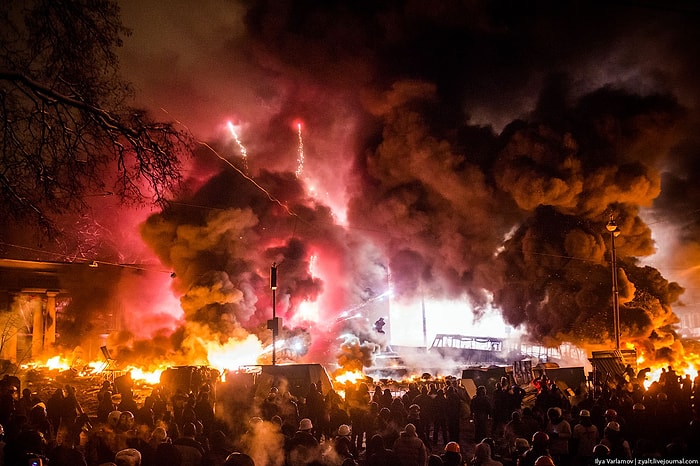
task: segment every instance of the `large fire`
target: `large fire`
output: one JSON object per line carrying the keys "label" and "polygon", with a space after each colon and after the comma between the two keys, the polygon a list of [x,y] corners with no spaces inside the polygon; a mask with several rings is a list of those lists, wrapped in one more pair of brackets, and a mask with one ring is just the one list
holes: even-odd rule
{"label": "large fire", "polygon": [[680,364],[671,366],[657,363],[649,365],[646,365],[644,358],[640,357],[637,361],[639,368],[648,368],[643,383],[645,389],[649,389],[652,384],[662,379],[663,374],[672,369],[680,379],[684,379],[688,376],[692,380],[699,374],[698,370],[700,367],[700,361],[696,360],[685,360]]}
{"label": "large fire", "polygon": [[[108,374],[105,361],[95,361],[83,362],[76,364],[76,361],[68,357],[61,355],[57,355],[44,360],[37,360],[21,365],[21,369],[29,371],[38,370],[45,370],[59,372],[71,372],[76,376],[81,377],[104,376]],[[119,368],[119,373],[129,373],[133,381],[146,384],[153,385],[160,383],[160,377],[162,373],[167,367],[163,366],[155,368],[145,368],[130,364]]]}
{"label": "large fire", "polygon": [[[665,40],[620,20],[597,44],[560,40],[577,29],[540,26],[560,24],[560,17],[507,17],[508,28],[479,26],[501,24],[503,12],[454,6],[423,15],[419,8],[398,14],[379,6],[360,13],[350,9],[339,18],[333,2],[279,10],[246,5],[211,18],[226,24],[182,50],[181,64],[192,64],[166,80],[152,78],[170,67],[147,68],[171,55],[170,35],[157,29],[177,23],[196,28],[188,11],[164,8],[171,21],[145,25],[138,7],[130,12],[141,36],[123,58],[125,75],[136,80],[138,102],[194,131],[199,150],[183,169],[183,186],[166,209],[139,211],[123,205],[113,196],[95,196],[80,222],[72,214],[59,219],[67,234],[53,247],[24,243],[40,237],[29,222],[2,239],[5,256],[95,264],[49,284],[71,299],[57,319],[32,320],[49,309],[38,298],[26,312],[13,303],[12,317],[24,331],[51,325],[58,340],[35,338],[48,346],[32,352],[38,365],[57,370],[101,372],[101,361],[78,364],[68,355],[43,360],[36,355],[82,345],[85,336],[114,348],[115,357],[136,378],[152,379],[168,365],[208,365],[223,370],[270,361],[274,344],[284,361],[320,362],[359,374],[373,366],[372,355],[393,345],[429,347],[434,334],[450,332],[488,337],[517,332],[548,348],[568,341],[589,351],[594,344],[611,348],[611,264],[619,302],[622,339],[635,343],[652,377],[669,364],[686,373],[698,370],[700,358],[683,352],[676,309],[691,310],[698,276],[697,205],[697,83],[691,82],[697,62],[687,30],[660,14],[658,30],[675,37]],[[606,224],[612,213],[619,227],[616,268]],[[272,298],[267,274],[271,263],[279,263],[280,287]],[[542,33],[550,43],[572,44],[543,55],[528,43],[544,43]],[[266,324],[274,312],[284,323],[276,343]],[[428,370],[426,358],[406,367],[408,373]],[[316,24],[317,34],[301,34],[296,26]],[[387,321],[383,334],[371,327],[380,317]],[[478,326],[495,315],[500,319],[488,328]],[[147,277],[148,269],[159,269],[159,278]],[[428,18],[431,27],[414,27]],[[31,289],[20,283],[7,289]],[[414,59],[420,42],[422,59]]]}

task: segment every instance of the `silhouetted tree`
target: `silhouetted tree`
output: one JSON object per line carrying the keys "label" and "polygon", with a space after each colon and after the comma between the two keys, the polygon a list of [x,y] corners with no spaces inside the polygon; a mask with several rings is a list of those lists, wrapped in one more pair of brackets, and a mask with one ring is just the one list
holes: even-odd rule
{"label": "silhouetted tree", "polygon": [[176,130],[173,124],[153,121],[144,110],[131,107],[129,101],[133,94],[130,84],[119,76],[119,64],[115,50],[131,32],[121,24],[119,5],[110,0],[29,0],[0,2],[0,211],[5,219],[36,221],[46,232],[54,231],[53,218],[62,213],[80,211],[86,207],[85,197],[108,193],[118,195],[125,202],[152,202],[161,206],[167,203],[167,196],[179,185],[181,160],[191,152],[192,140],[187,132]]}

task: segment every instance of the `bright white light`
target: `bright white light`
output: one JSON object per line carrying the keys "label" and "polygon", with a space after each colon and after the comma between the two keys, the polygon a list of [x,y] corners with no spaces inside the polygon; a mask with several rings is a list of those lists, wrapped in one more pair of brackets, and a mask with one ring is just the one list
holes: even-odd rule
{"label": "bright white light", "polygon": [[[471,307],[466,299],[460,300],[425,300],[426,332],[426,340],[427,346],[431,346],[436,334],[444,334],[501,338],[506,338],[511,330],[504,322],[499,312],[495,310],[488,312],[478,321],[474,323]],[[421,299],[405,303],[395,301],[391,302],[390,327],[391,343],[398,346],[424,346],[423,323],[423,313]]]}

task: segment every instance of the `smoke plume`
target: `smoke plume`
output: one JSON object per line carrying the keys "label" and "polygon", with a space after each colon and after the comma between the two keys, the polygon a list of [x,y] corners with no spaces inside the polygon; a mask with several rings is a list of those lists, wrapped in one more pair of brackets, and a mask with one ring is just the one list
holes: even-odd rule
{"label": "smoke plume", "polygon": [[[553,345],[566,340],[587,348],[608,347],[612,342],[611,237],[605,227],[612,216],[622,232],[615,240],[623,341],[636,346],[648,356],[672,361],[682,357],[678,310],[692,309],[700,248],[698,241],[697,135],[698,111],[698,13],[649,4],[597,2],[442,2],[435,6],[413,1],[382,3],[227,2],[212,0],[193,10],[127,0],[121,2],[126,25],[135,29],[122,54],[123,71],[139,88],[138,96],[155,112],[180,121],[203,142],[187,174],[187,188],[165,211],[150,213],[138,232],[163,266],[175,273],[172,285],[183,313],[172,341],[176,347],[200,330],[223,342],[231,335],[255,335],[265,347],[271,339],[266,323],[274,311],[268,274],[273,263],[279,268],[274,310],[284,323],[283,333],[310,341],[306,359],[339,357],[342,365],[366,365],[365,345],[383,344],[368,323],[387,309],[376,309],[384,295],[403,301],[454,299],[469,303],[454,318],[467,321],[494,311],[534,341]],[[227,121],[236,127],[245,154],[227,131]],[[303,168],[298,161],[300,121],[305,158]],[[389,322],[389,330],[400,331],[400,322]],[[357,340],[338,338],[349,330]]]}

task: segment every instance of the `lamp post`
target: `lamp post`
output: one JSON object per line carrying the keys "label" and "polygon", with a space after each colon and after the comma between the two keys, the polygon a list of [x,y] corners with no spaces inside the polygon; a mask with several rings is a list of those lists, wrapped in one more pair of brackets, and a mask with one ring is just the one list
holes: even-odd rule
{"label": "lamp post", "polygon": [[276,339],[278,331],[276,312],[276,300],[277,278],[277,266],[274,262],[271,267],[270,274],[270,285],[272,292],[272,321],[268,323],[268,327],[270,327],[272,331],[272,366],[276,365]]}
{"label": "lamp post", "polygon": [[611,238],[611,260],[612,282],[613,314],[613,329],[615,336],[615,349],[620,351],[620,337],[621,331],[620,326],[619,303],[619,292],[618,288],[616,259],[615,238],[620,235],[621,232],[615,221],[613,216],[611,215],[609,221],[606,226],[606,229],[610,232]]}

